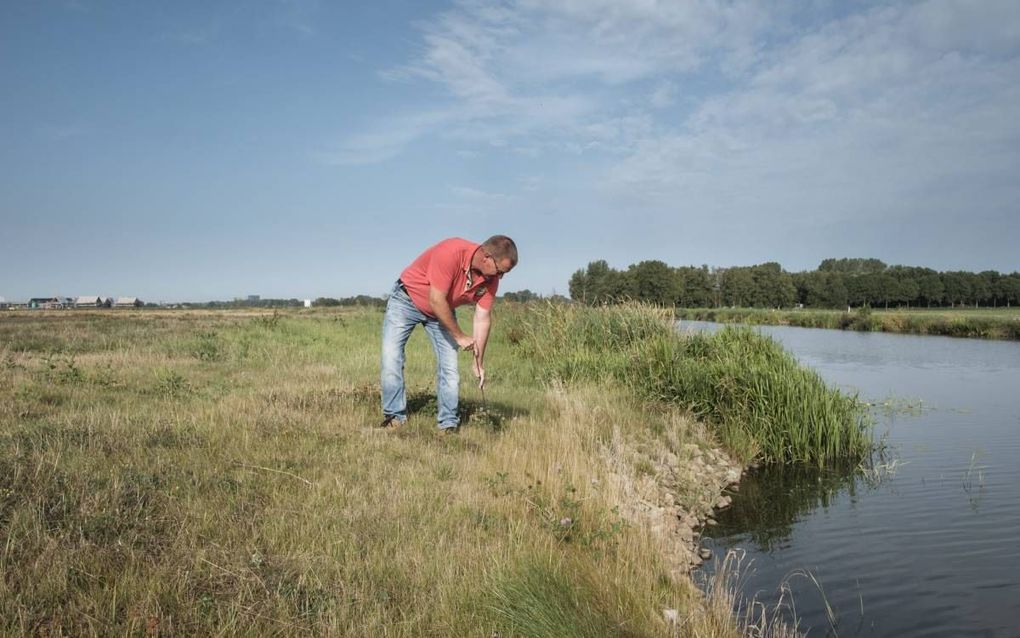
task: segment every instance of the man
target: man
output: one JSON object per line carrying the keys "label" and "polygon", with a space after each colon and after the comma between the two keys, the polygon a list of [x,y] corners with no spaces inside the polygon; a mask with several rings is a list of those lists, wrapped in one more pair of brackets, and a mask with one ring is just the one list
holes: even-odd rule
{"label": "man", "polygon": [[[495,235],[480,245],[460,238],[446,239],[426,250],[401,273],[388,300],[382,331],[381,388],[384,419],[381,426],[389,428],[400,427],[407,419],[405,387],[403,375],[406,343],[416,325],[422,324],[431,341],[436,358],[436,377],[438,408],[438,425],[442,433],[454,433],[459,425],[458,411],[458,350],[471,351],[474,355],[473,371],[483,389],[485,382],[484,356],[491,323],[491,310],[501,278],[517,265],[518,255],[515,243],[507,236]],[[465,334],[456,321],[455,308],[467,304],[476,304],[472,336]]]}

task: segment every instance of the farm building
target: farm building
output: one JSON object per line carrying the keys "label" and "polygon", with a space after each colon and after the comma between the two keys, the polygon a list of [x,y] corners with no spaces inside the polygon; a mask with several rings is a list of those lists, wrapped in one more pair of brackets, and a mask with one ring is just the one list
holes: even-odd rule
{"label": "farm building", "polygon": [[74,308],[99,308],[104,306],[104,302],[101,296],[80,296],[75,299],[74,304]]}
{"label": "farm building", "polygon": [[114,303],[114,307],[118,308],[122,308],[141,307],[144,303],[136,297],[118,297]]}
{"label": "farm building", "polygon": [[65,299],[58,297],[42,297],[40,298],[32,298],[29,300],[28,307],[34,309],[53,309],[65,307]]}

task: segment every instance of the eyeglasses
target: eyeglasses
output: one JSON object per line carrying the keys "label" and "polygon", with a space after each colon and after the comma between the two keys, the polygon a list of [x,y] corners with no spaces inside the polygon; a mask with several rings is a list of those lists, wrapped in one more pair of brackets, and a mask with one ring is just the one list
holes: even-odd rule
{"label": "eyeglasses", "polygon": [[499,265],[495,258],[490,254],[486,253],[486,256],[492,261],[497,273],[497,277],[501,278],[510,271],[508,270],[504,271],[500,269]]}

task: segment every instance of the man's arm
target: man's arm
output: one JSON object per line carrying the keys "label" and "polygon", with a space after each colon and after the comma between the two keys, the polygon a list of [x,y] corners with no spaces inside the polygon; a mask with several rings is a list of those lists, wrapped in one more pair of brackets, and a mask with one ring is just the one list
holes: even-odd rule
{"label": "man's arm", "polygon": [[445,291],[432,286],[430,288],[429,297],[431,309],[442,326],[445,329],[452,335],[461,349],[466,350],[472,350],[475,346],[475,339],[467,335],[461,330],[447,301]]}
{"label": "man's arm", "polygon": [[484,361],[484,355],[488,336],[491,324],[491,311],[480,307],[476,306],[473,322],[474,349],[480,363]]}
{"label": "man's arm", "polygon": [[476,307],[473,323],[473,332],[475,343],[474,350],[475,354],[474,365],[474,371],[479,380],[479,388],[484,387],[485,380],[484,359],[484,355],[488,336],[491,324],[491,311],[477,306]]}

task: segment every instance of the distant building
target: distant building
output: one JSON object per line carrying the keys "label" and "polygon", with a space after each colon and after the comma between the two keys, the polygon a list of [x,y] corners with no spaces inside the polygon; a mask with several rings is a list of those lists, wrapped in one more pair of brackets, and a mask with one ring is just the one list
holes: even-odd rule
{"label": "distant building", "polygon": [[252,303],[256,303],[260,301],[261,299],[260,295],[248,295],[247,298],[247,302]]}
{"label": "distant building", "polygon": [[4,297],[0,296],[0,310],[3,310],[8,309],[9,305],[6,301]]}
{"label": "distant building", "polygon": [[135,297],[118,297],[112,305],[117,308],[129,308],[133,307],[135,308],[143,306],[143,302]]}
{"label": "distant building", "polygon": [[305,299],[304,301],[303,299],[303,304],[304,308],[311,308],[312,306],[312,300],[310,299]]}
{"label": "distant building", "polygon": [[28,307],[34,309],[56,309],[64,307],[64,301],[59,297],[45,297],[43,298],[31,298],[28,303]]}
{"label": "distant building", "polygon": [[100,308],[104,306],[104,300],[99,296],[79,296],[74,300],[73,307],[76,308]]}

